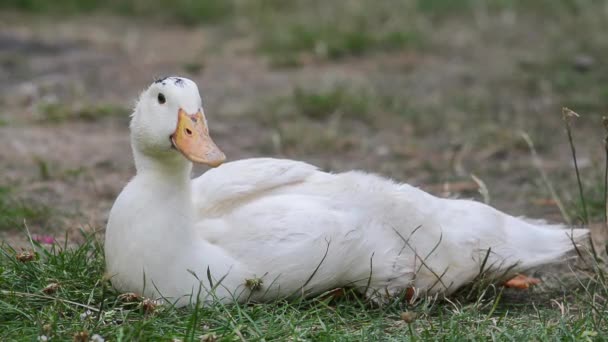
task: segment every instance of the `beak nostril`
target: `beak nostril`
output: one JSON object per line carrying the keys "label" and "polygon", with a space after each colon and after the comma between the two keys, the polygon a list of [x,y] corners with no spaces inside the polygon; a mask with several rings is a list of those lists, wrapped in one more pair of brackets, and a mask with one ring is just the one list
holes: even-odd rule
{"label": "beak nostril", "polygon": [[189,128],[185,128],[185,133],[189,136],[193,135],[192,134],[192,132]]}

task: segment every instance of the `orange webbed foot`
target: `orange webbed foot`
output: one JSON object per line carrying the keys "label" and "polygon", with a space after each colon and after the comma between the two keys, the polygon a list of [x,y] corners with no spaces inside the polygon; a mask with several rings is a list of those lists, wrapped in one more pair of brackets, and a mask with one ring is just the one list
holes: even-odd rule
{"label": "orange webbed foot", "polygon": [[537,285],[541,283],[540,279],[535,278],[526,276],[527,275],[519,274],[518,275],[511,279],[507,281],[503,284],[505,287],[511,288],[522,289],[527,289],[532,286]]}

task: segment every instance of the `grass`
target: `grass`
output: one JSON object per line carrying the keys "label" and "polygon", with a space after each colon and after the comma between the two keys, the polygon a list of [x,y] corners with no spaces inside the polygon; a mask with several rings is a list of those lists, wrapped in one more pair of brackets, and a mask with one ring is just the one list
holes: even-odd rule
{"label": "grass", "polygon": [[281,96],[265,104],[253,113],[262,122],[273,130],[270,142],[262,148],[267,152],[291,155],[313,153],[317,151],[323,151],[327,153],[338,153],[345,152],[358,148],[360,143],[356,137],[356,127],[374,124],[371,115],[374,107],[377,103],[376,99],[366,90],[347,86],[343,84],[336,84],[329,87],[307,88],[295,87],[290,96]]}
{"label": "grass", "polygon": [[[608,334],[608,307],[605,299],[608,294],[607,285],[597,278],[591,278],[567,293],[553,292],[550,296],[531,293],[518,295],[490,287],[485,292],[491,295],[460,302],[456,298],[450,301],[424,300],[412,305],[397,302],[381,308],[371,306],[358,297],[348,294],[339,298],[315,298],[291,302],[230,305],[213,304],[209,307],[175,309],[168,306],[144,306],[140,298],[131,303],[121,299],[104,277],[104,262],[102,246],[94,236],[85,236],[85,242],[78,246],[43,245],[33,242],[32,249],[36,256],[32,261],[18,261],[21,252],[4,245],[0,250],[0,337],[3,341],[20,340],[34,340],[43,335],[55,340],[76,340],[75,335],[85,332],[90,336],[98,334],[107,340],[125,341],[134,340],[165,340],[174,338],[184,341],[198,341],[203,334],[210,341],[213,335],[220,340],[401,340],[405,339],[462,340],[496,339],[501,340],[574,340],[599,338]],[[411,323],[405,323],[402,318],[403,312]]]}
{"label": "grass", "polygon": [[187,62],[182,65],[182,68],[186,73],[191,74],[197,75],[201,73],[201,72],[204,68],[204,64],[200,62]]}
{"label": "grass", "polygon": [[307,26],[296,24],[281,30],[270,29],[271,32],[264,33],[260,45],[260,49],[271,58],[271,63],[276,66],[297,66],[304,63],[308,60],[338,60],[353,56],[362,56],[371,52],[380,51],[388,51],[401,49],[413,44],[417,38],[412,32],[395,31],[382,34],[373,34],[369,31],[353,23],[351,28],[342,28],[331,25],[321,26]]}
{"label": "grass", "polygon": [[583,207],[581,202],[578,198],[571,201],[571,213],[577,222],[585,222],[585,212],[589,218],[589,222],[600,222],[604,219],[605,207],[603,189],[597,185],[602,183],[598,176],[597,178],[593,178],[593,182],[584,182],[583,187],[585,195],[586,207]]}
{"label": "grass", "polygon": [[86,121],[91,122],[101,120],[107,118],[117,118],[125,120],[125,121],[129,119],[130,110],[126,108],[110,104],[84,105],[67,105],[63,103],[42,104],[39,109],[40,121],[47,123],[60,123],[68,121]]}
{"label": "grass", "polygon": [[61,0],[50,2],[42,0],[5,0],[0,3],[0,8],[13,9],[27,12],[62,15],[101,12],[130,16],[151,16],[169,19],[177,23],[189,25],[197,23],[213,22],[230,16],[234,9],[234,0],[207,0],[203,1],[183,0],[172,1],[166,0],[131,0],[127,1],[113,0],[108,1],[98,0]]}
{"label": "grass", "polygon": [[326,124],[319,122],[304,121],[298,118],[294,121],[278,123],[274,127],[275,133],[272,137],[272,145],[266,148],[271,152],[287,155],[296,155],[318,153],[322,151],[327,154],[344,153],[360,147],[360,143],[352,132],[346,132],[345,128],[338,128],[335,123]]}
{"label": "grass", "polygon": [[366,121],[371,109],[369,97],[361,91],[350,90],[343,86],[336,86],[330,89],[318,91],[312,90],[308,90],[298,87],[295,88],[292,95],[292,101],[298,114],[316,120],[326,120],[334,115]]}
{"label": "grass", "polygon": [[[434,22],[439,26],[456,19],[476,22],[478,16],[496,18],[509,14],[531,18],[539,17],[559,25],[566,21],[578,30],[601,30],[601,19],[605,20],[601,1],[594,1],[592,5],[581,1],[573,0],[561,1],[557,3],[546,0],[537,1],[505,0],[484,1],[474,0],[408,0],[379,2],[368,0],[353,2],[327,2],[315,0],[306,1],[296,0],[282,2],[266,0],[265,1],[246,3],[236,12],[251,22],[248,27],[257,31],[259,50],[269,58],[271,65],[281,67],[295,67],[313,62],[331,61],[335,62],[352,57],[359,57],[373,54],[407,50],[419,52],[431,49],[433,32],[436,28],[428,22]],[[589,17],[598,19],[591,23],[579,19]]]}
{"label": "grass", "polygon": [[[470,170],[478,167],[487,174],[495,171],[496,178],[511,175],[506,163],[518,159],[527,160],[527,149],[515,133],[515,128],[528,127],[541,153],[564,139],[557,114],[562,104],[596,117],[605,113],[608,96],[605,57],[608,50],[603,32],[606,17],[605,4],[599,1],[452,0],[356,1],[281,0],[245,1],[142,1],[8,0],[0,3],[0,8],[58,15],[104,12],[136,17],[149,16],[186,24],[230,21],[236,17],[257,44],[252,53],[268,58],[273,66],[296,66],[319,63],[335,64],[341,68],[369,68],[369,92],[361,92],[343,85],[327,88],[298,87],[282,101],[286,104],[273,114],[275,152],[306,157],[344,158],[345,153],[368,143],[366,136],[394,134],[399,145],[418,144],[420,152],[406,158],[430,162],[423,154],[448,158],[444,147],[472,141],[474,158],[487,148],[491,157],[470,160]],[[21,252],[3,244],[0,255],[0,340],[34,340],[43,335],[57,341],[98,334],[109,340],[199,340],[200,335],[209,340],[290,340],[602,340],[608,336],[608,291],[602,273],[560,286],[520,293],[483,286],[445,301],[427,300],[411,305],[396,303],[379,309],[353,295],[340,298],[314,298],[301,301],[178,309],[160,306],[146,312],[143,302],[124,303],[104,278],[103,248],[94,236],[89,236],[79,246],[33,245],[37,258],[26,263],[16,260]],[[39,107],[42,123],[59,123],[74,120],[91,122],[129,113],[124,109],[102,104],[88,108],[62,104]],[[16,190],[0,187],[0,229],[15,229],[25,221],[45,221],[49,210],[17,200]],[[600,177],[591,177],[582,169],[584,193],[591,222],[602,221],[605,202]],[[489,74],[484,53],[497,46],[533,54],[531,59],[508,55],[509,63],[496,62]],[[429,180],[443,181],[454,174],[441,160],[429,166]],[[510,199],[520,184],[507,178],[493,197]],[[418,59],[404,67],[393,67],[383,57],[399,57],[405,51]],[[41,179],[56,179],[58,175],[53,165],[39,159],[38,166]],[[191,74],[204,73],[207,65],[192,61],[177,67]],[[582,212],[577,195],[567,202],[575,217]],[[26,63],[9,55],[0,64],[14,68]],[[455,69],[475,66],[470,74],[439,68],[455,61]],[[394,162],[402,172],[406,160],[379,160],[379,166]],[[422,173],[424,166],[407,169],[408,177]],[[409,325],[401,317],[404,312],[417,317]],[[525,170],[517,170],[529,181],[531,172],[527,163]],[[526,39],[539,35],[547,46]],[[412,131],[403,131],[403,121],[413,125]],[[501,26],[504,20],[516,20],[512,27]],[[441,146],[441,154],[425,145]],[[423,102],[436,95],[437,101]],[[471,58],[470,64],[457,61]],[[439,81],[426,83],[435,76]]]}
{"label": "grass", "polygon": [[533,2],[522,0],[494,0],[490,1],[476,0],[414,0],[416,10],[424,14],[439,19],[443,19],[460,15],[469,15],[475,12],[483,11],[496,13],[507,10],[516,11],[523,13],[527,12],[535,15],[542,14],[556,15],[557,14],[578,14],[586,10],[590,6],[602,5],[602,1],[596,1],[565,0],[557,3],[550,0],[537,0]]}
{"label": "grass", "polygon": [[15,190],[9,187],[0,186],[0,231],[7,230],[15,230],[23,226],[24,222],[38,224],[46,223],[51,217],[51,209],[44,205],[34,202],[20,199],[14,194]]}
{"label": "grass", "polygon": [[303,1],[294,0],[286,3],[276,3],[272,1],[262,2],[263,5],[248,5],[245,10],[251,26],[257,30],[259,50],[269,58],[272,65],[282,67],[293,67],[316,61],[339,61],[349,57],[359,57],[378,52],[387,52],[422,46],[423,38],[415,27],[403,16],[409,6],[407,1],[392,2],[397,8],[383,4],[373,3],[369,1],[355,2],[339,2]]}
{"label": "grass", "polygon": [[535,87],[550,85],[558,98],[565,104],[580,111],[597,116],[605,114],[606,106],[608,99],[608,77],[605,76],[608,70],[605,64],[597,61],[608,53],[608,44],[603,43],[594,45],[593,49],[585,48],[582,43],[575,46],[567,48],[555,46],[556,55],[541,62],[526,64],[520,66],[525,78],[535,83]]}
{"label": "grass", "polygon": [[86,173],[86,168],[82,167],[63,169],[60,164],[55,162],[51,162],[40,156],[36,156],[34,159],[38,168],[38,176],[41,181],[58,180],[72,180]]}

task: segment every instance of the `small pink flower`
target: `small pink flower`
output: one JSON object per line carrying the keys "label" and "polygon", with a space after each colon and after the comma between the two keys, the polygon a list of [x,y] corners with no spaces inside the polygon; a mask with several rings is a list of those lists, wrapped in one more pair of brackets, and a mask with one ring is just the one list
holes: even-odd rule
{"label": "small pink flower", "polygon": [[40,235],[34,234],[36,235],[32,235],[32,239],[42,244],[53,244],[55,241],[54,237],[49,235]]}

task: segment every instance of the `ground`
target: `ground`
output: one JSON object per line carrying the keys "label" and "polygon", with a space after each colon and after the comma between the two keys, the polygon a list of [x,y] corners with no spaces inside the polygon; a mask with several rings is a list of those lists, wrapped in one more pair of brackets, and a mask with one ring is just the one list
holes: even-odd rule
{"label": "ground", "polygon": [[[233,1],[228,8],[220,5],[169,13],[165,18],[139,1],[125,13],[116,5],[88,11],[83,8],[31,10],[44,2],[26,1],[32,8],[9,4],[0,14],[0,144],[0,238],[14,247],[27,245],[26,224],[30,233],[81,244],[85,239],[78,231],[97,232],[101,241],[109,209],[118,193],[134,173],[128,137],[129,115],[137,95],[157,77],[173,74],[188,77],[199,83],[213,138],[231,160],[260,156],[284,157],[307,161],[333,172],[360,168],[415,185],[441,196],[476,198],[512,214],[580,225],[586,220],[577,187],[569,143],[562,118],[562,106],[570,107],[582,116],[571,123],[590,222],[603,221],[604,129],[600,123],[608,108],[608,42],[605,38],[608,8],[604,2],[525,2],[433,1],[267,2]],[[537,150],[535,155],[521,134],[527,134]]]}

